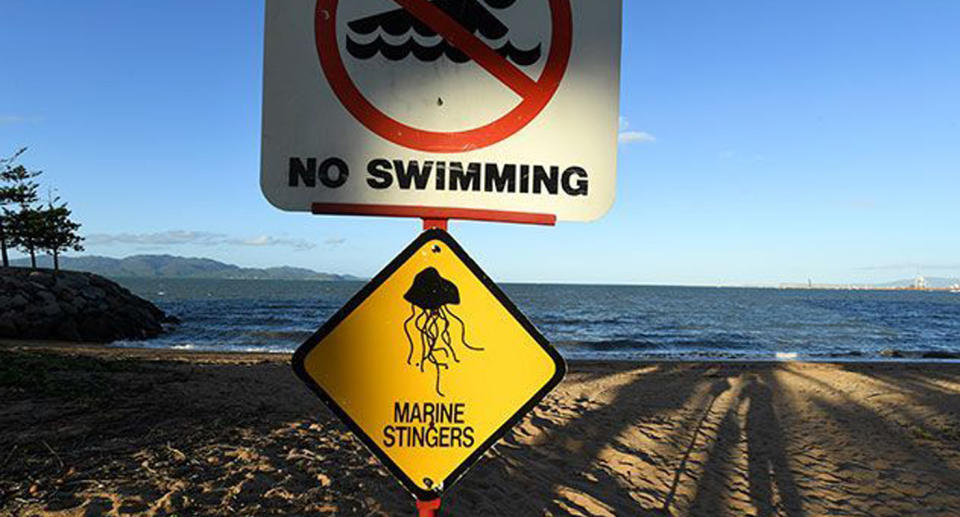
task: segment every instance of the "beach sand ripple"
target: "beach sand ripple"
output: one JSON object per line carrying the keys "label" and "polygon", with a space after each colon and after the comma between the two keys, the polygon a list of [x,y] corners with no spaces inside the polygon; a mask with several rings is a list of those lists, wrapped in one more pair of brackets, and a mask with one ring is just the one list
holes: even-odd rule
{"label": "beach sand ripple", "polygon": [[[567,379],[482,460],[443,500],[446,515],[960,515],[960,366],[947,364],[665,363],[573,363]],[[68,346],[9,344],[0,349],[0,515],[286,515],[290,514],[411,515],[413,500],[290,372],[287,356],[210,354]]]}

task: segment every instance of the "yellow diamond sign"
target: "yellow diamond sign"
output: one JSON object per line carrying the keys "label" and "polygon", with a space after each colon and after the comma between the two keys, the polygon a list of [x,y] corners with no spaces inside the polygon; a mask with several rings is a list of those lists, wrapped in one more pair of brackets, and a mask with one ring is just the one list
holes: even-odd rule
{"label": "yellow diamond sign", "polygon": [[441,230],[430,230],[423,233],[298,349],[293,358],[294,370],[413,494],[422,499],[434,499],[452,485],[477,459],[528,412],[562,379],[566,368],[561,357],[494,283],[486,276],[449,234]]}

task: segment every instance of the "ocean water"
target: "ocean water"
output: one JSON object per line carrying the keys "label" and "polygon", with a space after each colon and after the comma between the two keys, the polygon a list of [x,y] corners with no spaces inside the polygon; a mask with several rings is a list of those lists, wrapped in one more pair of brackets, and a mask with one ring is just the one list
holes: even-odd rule
{"label": "ocean water", "polygon": [[[502,289],[567,358],[611,359],[620,360],[660,358],[721,359],[865,359],[886,357],[894,350],[911,359],[930,352],[960,354],[960,295],[946,292],[790,290],[771,289],[505,284]],[[226,351],[291,352],[363,286],[360,282],[118,279],[123,285],[183,320],[172,333],[151,341],[120,345]]]}

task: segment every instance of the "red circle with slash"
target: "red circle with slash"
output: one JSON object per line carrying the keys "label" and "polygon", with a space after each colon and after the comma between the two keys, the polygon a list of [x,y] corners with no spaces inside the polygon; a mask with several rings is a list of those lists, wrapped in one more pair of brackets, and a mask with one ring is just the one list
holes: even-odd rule
{"label": "red circle with slash", "polygon": [[536,82],[488,46],[428,0],[393,0],[419,20],[427,25],[523,99],[520,104],[499,118],[485,125],[464,131],[440,132],[416,128],[389,117],[370,102],[357,87],[345,67],[338,44],[336,23],[339,0],[317,0],[315,21],[316,44],[323,70],[336,95],[345,108],[367,128],[383,138],[401,146],[420,151],[443,153],[461,152],[479,149],[498,143],[518,132],[538,116],[554,96],[567,69],[572,47],[572,16],[570,0],[549,0],[552,21],[551,44],[545,68]]}

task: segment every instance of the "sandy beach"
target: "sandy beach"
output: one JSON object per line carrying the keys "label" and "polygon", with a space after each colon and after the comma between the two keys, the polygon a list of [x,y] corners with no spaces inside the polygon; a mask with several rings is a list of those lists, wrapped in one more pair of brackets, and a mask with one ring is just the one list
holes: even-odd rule
{"label": "sandy beach", "polygon": [[[875,363],[572,363],[566,380],[448,494],[443,503],[445,515],[958,515],[960,504],[960,365]],[[412,515],[413,501],[290,372],[288,356],[210,354],[49,344],[6,343],[0,349],[0,515],[286,515],[291,514]]]}

